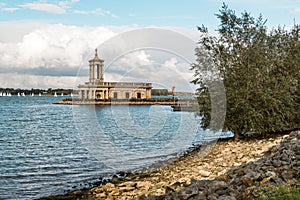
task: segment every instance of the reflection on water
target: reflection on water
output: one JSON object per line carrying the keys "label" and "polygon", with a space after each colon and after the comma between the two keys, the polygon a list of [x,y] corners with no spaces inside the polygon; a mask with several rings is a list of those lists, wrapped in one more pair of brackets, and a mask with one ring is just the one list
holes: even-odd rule
{"label": "reflection on water", "polygon": [[78,128],[80,137],[86,147],[96,159],[117,170],[121,170],[137,168],[144,165],[150,164],[156,161],[160,158],[164,158],[187,149],[191,146],[197,132],[198,125],[194,113],[182,112],[172,112],[171,107],[165,106],[117,106],[95,107],[79,106],[74,109],[76,124]]}

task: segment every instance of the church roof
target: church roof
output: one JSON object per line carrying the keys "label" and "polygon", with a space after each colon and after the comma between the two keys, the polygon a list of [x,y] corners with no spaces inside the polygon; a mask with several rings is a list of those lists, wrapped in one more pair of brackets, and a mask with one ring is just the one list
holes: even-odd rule
{"label": "church roof", "polygon": [[95,50],[95,57],[92,59],[88,61],[90,62],[104,62],[104,60],[98,58],[98,56],[97,47]]}

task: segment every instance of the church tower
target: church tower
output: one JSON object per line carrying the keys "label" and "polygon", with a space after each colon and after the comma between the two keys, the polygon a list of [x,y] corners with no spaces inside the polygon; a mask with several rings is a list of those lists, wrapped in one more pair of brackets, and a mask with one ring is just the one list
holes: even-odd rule
{"label": "church tower", "polygon": [[98,58],[98,53],[96,48],[95,51],[95,57],[93,59],[89,60],[90,73],[89,74],[89,82],[93,84],[98,84],[103,83],[104,80],[103,76],[103,72],[104,60]]}
{"label": "church tower", "polygon": [[104,61],[98,57],[98,52],[95,48],[95,54],[93,59],[89,60],[89,82],[86,82],[83,84],[78,85],[78,95],[80,100],[84,101],[97,100],[97,103],[103,103],[103,105],[108,105],[105,103],[110,103],[111,100],[118,99],[122,100],[127,103],[128,103],[130,99],[151,99],[151,93],[152,85],[151,83],[135,82],[110,82],[108,81],[104,82]]}

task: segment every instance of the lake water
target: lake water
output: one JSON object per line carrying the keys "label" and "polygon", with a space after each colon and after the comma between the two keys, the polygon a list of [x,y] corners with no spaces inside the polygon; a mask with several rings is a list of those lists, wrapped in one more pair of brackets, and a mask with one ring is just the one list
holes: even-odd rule
{"label": "lake water", "polygon": [[198,126],[199,120],[194,113],[184,112],[173,112],[170,106],[87,106],[57,105],[51,104],[63,97],[14,97],[0,97],[0,159],[0,199],[32,199],[44,196],[63,194],[67,191],[90,186],[104,177],[108,177],[117,172],[122,171],[136,170],[167,159],[176,156],[202,141],[204,133]]}

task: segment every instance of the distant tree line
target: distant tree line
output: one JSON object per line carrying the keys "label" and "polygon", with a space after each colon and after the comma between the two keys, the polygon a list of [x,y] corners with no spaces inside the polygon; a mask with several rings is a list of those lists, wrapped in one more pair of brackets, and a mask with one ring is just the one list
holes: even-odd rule
{"label": "distant tree line", "polygon": [[13,95],[17,95],[19,93],[24,93],[25,95],[38,94],[40,93],[44,95],[54,95],[56,92],[59,96],[62,92],[65,95],[70,95],[71,93],[75,94],[77,92],[72,89],[60,89],[62,88],[54,89],[51,88],[47,89],[33,89],[35,88],[29,89],[24,89],[16,88],[18,89],[10,88],[0,88],[0,92],[5,93],[11,93]]}
{"label": "distant tree line", "polygon": [[152,89],[151,91],[151,95],[154,96],[166,96],[170,95],[181,96],[191,96],[195,94],[191,92],[174,92],[174,93],[171,91],[166,90],[168,89]]}
{"label": "distant tree line", "polygon": [[166,89],[152,89],[151,91],[151,95],[156,96],[167,96],[168,94],[168,90]]}
{"label": "distant tree line", "polygon": [[211,87],[214,87],[214,80],[222,80],[226,91],[226,98],[220,97],[216,104],[223,104],[226,100],[226,115],[223,129],[234,132],[236,138],[250,134],[267,134],[299,128],[300,120],[300,89],[299,85],[300,77],[300,26],[296,24],[291,28],[287,29],[283,27],[279,27],[268,30],[266,26],[266,21],[261,16],[254,18],[247,12],[242,13],[241,16],[237,16],[233,10],[229,9],[227,5],[223,4],[222,8],[216,16],[220,20],[220,24],[217,30],[218,36],[211,36],[205,26],[197,27],[201,34],[199,42],[199,47],[195,49],[197,59],[191,68],[194,72],[195,78],[192,82],[199,85],[198,92],[198,102],[201,104],[199,113],[203,117],[201,124],[203,128],[209,128],[211,121]]}

